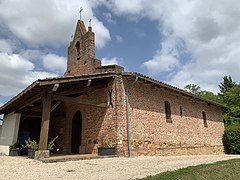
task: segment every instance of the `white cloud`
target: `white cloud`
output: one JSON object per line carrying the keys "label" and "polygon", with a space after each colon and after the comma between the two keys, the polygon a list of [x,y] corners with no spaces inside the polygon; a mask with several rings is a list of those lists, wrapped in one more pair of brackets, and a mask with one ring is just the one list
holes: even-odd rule
{"label": "white cloud", "polygon": [[[154,3],[149,3],[147,0],[133,1],[129,4],[127,0],[120,1],[114,0],[107,0],[106,3],[112,13],[124,16],[135,16],[136,19],[144,17],[153,20],[157,20],[159,23],[159,32],[164,38],[161,43],[161,47],[151,60],[144,63],[144,66],[151,70],[156,70],[155,65],[162,65],[160,62],[167,64],[166,68],[173,71],[169,73],[173,76],[168,82],[183,88],[188,82],[192,83],[193,82],[201,86],[202,89],[212,90],[216,92],[218,88],[218,84],[221,82],[224,75],[231,75],[235,81],[240,81],[239,70],[240,66],[238,60],[240,56],[240,21],[238,20],[240,15],[240,3],[236,0],[228,0],[230,1],[220,0],[205,1],[199,0],[174,0],[170,1],[166,0],[158,1],[154,1]],[[175,59],[167,59],[172,56],[172,51],[166,51],[163,46],[168,41],[170,36],[172,40],[172,45],[168,47],[176,52],[178,59],[187,57],[180,57],[183,51],[189,53],[188,61],[178,61]],[[174,62],[179,68],[177,72],[171,66]],[[164,55],[166,59],[159,58],[159,52]],[[159,72],[160,74],[163,68],[159,67]],[[184,46],[181,45],[182,42]]]}
{"label": "white cloud", "polygon": [[26,50],[22,50],[20,53],[20,55],[24,58],[32,61],[41,60],[44,55],[44,52],[40,51],[42,50],[34,49],[28,49]]}
{"label": "white cloud", "polygon": [[116,39],[118,42],[122,42],[123,40],[122,36],[118,35],[116,35]]}
{"label": "white cloud", "polygon": [[27,86],[34,81],[41,78],[52,77],[57,75],[55,74],[54,74],[46,72],[42,72],[34,71],[34,64],[20,56],[20,55],[15,54],[9,55],[5,53],[0,53],[0,65],[1,69],[0,74],[0,95],[3,96],[12,96],[17,94],[18,93]]}
{"label": "white cloud", "polygon": [[130,0],[120,0],[122,1],[116,0],[106,0],[105,3],[109,8],[113,12],[119,15],[125,14],[136,14],[143,10],[144,6],[143,7],[144,0],[131,0],[131,2],[128,1]]}
{"label": "white cloud", "polygon": [[66,58],[64,57],[59,56],[55,54],[48,54],[43,56],[43,64],[45,68],[49,70],[54,72],[55,71],[62,74],[65,72],[67,63]]}
{"label": "white cloud", "polygon": [[106,29],[102,22],[98,21],[95,17],[92,20],[92,26],[95,33],[95,37],[96,47],[101,48],[103,48],[106,44],[111,38],[110,39],[110,34],[107,28]]}
{"label": "white cloud", "polygon": [[13,53],[12,52],[12,48],[11,45],[8,41],[4,39],[0,39],[0,52],[5,52],[9,54]]}
{"label": "white cloud", "polygon": [[116,23],[115,19],[114,21],[111,13],[107,12],[108,13],[103,13],[104,17],[106,18],[108,23],[115,24]]}
{"label": "white cloud", "polygon": [[178,59],[175,57],[169,54],[165,55],[161,54],[159,54],[155,56],[154,55],[153,59],[146,61],[143,65],[143,67],[146,67],[150,73],[150,74],[154,74],[158,73],[171,71],[173,69],[178,66],[179,66]]}
{"label": "white cloud", "polygon": [[161,49],[156,53],[152,59],[148,60],[142,64],[142,68],[143,67],[147,68],[148,72],[153,75],[154,74],[156,74],[164,72],[169,72],[175,70],[177,69],[175,68],[179,68],[180,63],[178,59],[179,57],[178,46],[176,46],[176,45],[178,41],[176,36],[170,35],[162,42],[161,47]]}
{"label": "white cloud", "polygon": [[42,78],[57,76],[57,74],[63,74],[66,68],[66,58],[56,54],[54,54],[70,42],[70,36],[74,33],[77,20],[79,19],[79,8],[81,5],[84,9],[82,13],[82,21],[87,22],[92,18],[92,27],[96,35],[95,40],[97,49],[105,46],[108,41],[111,40],[110,34],[107,28],[94,16],[93,9],[99,4],[92,1],[84,0],[80,2],[77,0],[71,0],[67,1],[63,0],[53,1],[44,0],[40,1],[35,1],[27,0],[22,2],[14,0],[6,1],[0,1],[0,65],[1,69],[0,74],[0,96],[6,97],[15,95],[31,83],[37,79],[44,79]]}
{"label": "white cloud", "polygon": [[86,0],[82,0],[80,3],[78,0],[71,0],[67,1],[63,0],[53,1],[44,0],[40,1],[34,1],[29,0],[23,1],[16,1],[1,1],[0,6],[0,20],[1,24],[7,26],[10,31],[18,38],[30,47],[49,46],[53,46],[57,47],[68,43],[72,34],[74,30],[75,25],[79,16],[79,7],[83,5],[84,9],[81,16],[86,23],[91,18],[95,20],[93,25],[95,33],[97,34],[96,39],[96,47],[103,47],[110,38],[110,35],[107,28],[94,16],[92,8],[96,5]]}
{"label": "white cloud", "polygon": [[119,61],[117,57],[109,58],[105,58],[107,57],[103,58],[102,58],[101,62],[102,60],[102,65],[108,65],[119,64]]}
{"label": "white cloud", "polygon": [[[179,7],[174,10],[176,16],[168,15],[168,26],[171,28],[175,35],[182,39],[186,45],[186,49],[191,53],[192,57],[191,61],[187,64],[183,65],[180,71],[169,81],[178,86],[183,87],[189,81],[194,82],[202,87],[202,89],[207,89],[215,92],[218,90],[218,86],[224,75],[231,75],[235,80],[239,81],[240,77],[237,75],[239,70],[240,66],[236,59],[236,58],[240,56],[240,51],[239,47],[240,43],[240,23],[236,20],[240,14],[240,4],[233,0],[231,1],[211,1],[211,3],[205,3],[202,1],[192,1],[190,6],[186,3],[184,3]],[[189,9],[184,12],[184,10]]]}

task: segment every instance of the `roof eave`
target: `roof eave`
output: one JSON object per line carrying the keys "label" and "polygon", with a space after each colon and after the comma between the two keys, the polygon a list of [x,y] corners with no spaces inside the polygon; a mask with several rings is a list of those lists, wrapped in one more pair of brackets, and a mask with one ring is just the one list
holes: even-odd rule
{"label": "roof eave", "polygon": [[181,89],[178,88],[164,83],[156,80],[147,76],[145,76],[139,73],[133,72],[124,72],[123,75],[130,76],[138,76],[136,77],[141,78],[145,80],[161,86],[167,89],[169,89],[173,91],[177,92],[184,95],[192,97],[192,98],[207,102],[208,103],[213,105],[218,106],[222,108],[227,108],[227,107],[223,105],[213,101],[206,99],[190,93]]}
{"label": "roof eave", "polygon": [[21,97],[26,93],[32,89],[34,87],[38,85],[39,85],[39,80],[37,80],[35,81],[22,91],[7,102],[7,103],[0,107],[0,114],[4,112],[1,112],[8,106]]}
{"label": "roof eave", "polygon": [[32,89],[37,86],[42,86],[51,85],[57,83],[73,82],[91,79],[106,78],[114,76],[117,73],[112,72],[110,73],[99,73],[88,75],[76,76],[60,77],[41,79],[39,79],[35,81],[30,85],[22,91],[17,95],[15,96],[7,102],[7,103],[0,107],[0,114],[4,114],[6,108],[24,95]]}

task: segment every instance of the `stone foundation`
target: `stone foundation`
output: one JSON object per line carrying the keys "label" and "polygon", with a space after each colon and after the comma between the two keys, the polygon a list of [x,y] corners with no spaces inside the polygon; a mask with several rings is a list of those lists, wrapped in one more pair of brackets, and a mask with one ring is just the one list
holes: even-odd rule
{"label": "stone foundation", "polygon": [[35,159],[47,158],[50,157],[50,153],[49,150],[39,150],[35,152]]}
{"label": "stone foundation", "polygon": [[[148,156],[168,156],[187,155],[199,155],[210,154],[215,155],[220,154],[224,154],[224,146],[220,145],[218,146],[207,146],[189,147],[177,147],[169,148],[165,148],[147,149],[149,150],[138,148],[140,149],[133,149],[132,151],[132,155],[135,156],[139,156],[143,155]],[[127,151],[126,152],[127,154]]]}

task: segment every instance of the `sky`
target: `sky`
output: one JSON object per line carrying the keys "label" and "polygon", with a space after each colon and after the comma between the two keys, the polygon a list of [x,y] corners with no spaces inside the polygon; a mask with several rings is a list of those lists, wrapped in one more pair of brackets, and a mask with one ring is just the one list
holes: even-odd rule
{"label": "sky", "polygon": [[0,106],[36,80],[48,77],[62,76],[66,70],[67,48],[75,31],[76,23],[79,18],[79,8],[83,7],[82,19],[87,27],[90,19],[95,36],[96,44],[96,57],[102,60],[103,65],[117,64],[125,67],[125,71],[135,71],[152,77],[158,80],[180,88],[188,84],[198,84],[202,89],[218,93],[218,85],[222,80],[223,76],[230,75],[234,81],[239,82],[240,78],[239,74],[240,66],[239,60],[240,54],[240,2],[236,0],[170,0],[120,0],[25,0],[0,0]]}

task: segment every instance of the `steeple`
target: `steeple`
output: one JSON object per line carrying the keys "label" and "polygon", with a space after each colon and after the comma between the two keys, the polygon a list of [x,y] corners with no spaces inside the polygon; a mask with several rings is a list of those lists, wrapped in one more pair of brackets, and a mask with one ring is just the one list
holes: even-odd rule
{"label": "steeple", "polygon": [[68,56],[67,69],[64,75],[67,76],[77,76],[91,74],[95,73],[96,69],[96,68],[101,66],[101,61],[95,58],[95,36],[91,26],[88,27],[88,31],[87,32],[84,23],[81,19],[79,19],[76,26],[75,33],[73,39],[70,43],[70,45],[68,48]]}

